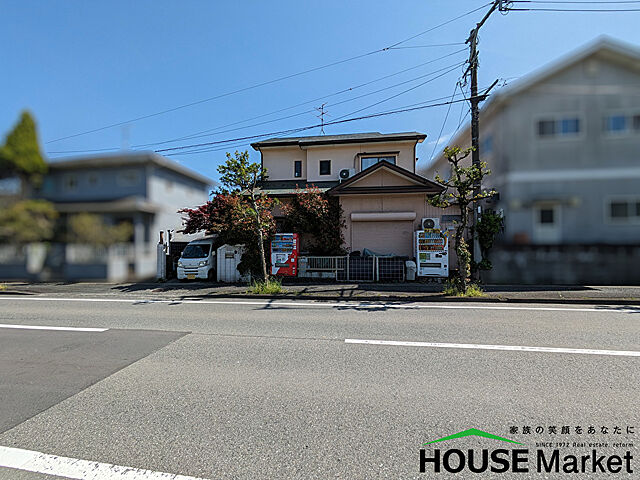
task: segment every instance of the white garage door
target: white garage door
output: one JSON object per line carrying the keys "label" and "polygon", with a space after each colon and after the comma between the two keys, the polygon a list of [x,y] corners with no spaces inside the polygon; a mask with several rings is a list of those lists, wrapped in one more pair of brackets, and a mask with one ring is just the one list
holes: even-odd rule
{"label": "white garage door", "polygon": [[394,254],[402,256],[412,256],[413,221],[378,221],[362,222],[360,221],[352,223],[352,251],[361,251],[366,248],[380,254]]}

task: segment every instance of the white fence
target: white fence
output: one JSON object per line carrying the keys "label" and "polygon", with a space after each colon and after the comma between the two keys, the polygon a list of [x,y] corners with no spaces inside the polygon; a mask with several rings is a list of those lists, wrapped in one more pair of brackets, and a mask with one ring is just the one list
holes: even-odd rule
{"label": "white fence", "polygon": [[309,256],[299,258],[299,277],[308,278],[330,278],[340,281],[362,281],[367,282],[382,281],[401,282],[405,280],[405,258],[401,257],[355,256]]}

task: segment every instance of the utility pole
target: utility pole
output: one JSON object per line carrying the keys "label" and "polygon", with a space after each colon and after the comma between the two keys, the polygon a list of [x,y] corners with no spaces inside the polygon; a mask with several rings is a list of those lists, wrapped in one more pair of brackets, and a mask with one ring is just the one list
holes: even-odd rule
{"label": "utility pole", "polygon": [[[497,80],[482,96],[478,96],[478,54],[477,47],[479,30],[495,10],[499,9],[502,11],[507,8],[503,0],[495,0],[483,18],[470,33],[468,38],[465,43],[470,45],[469,65],[464,75],[470,74],[471,133],[472,159],[472,164],[479,168],[480,164],[479,123],[479,106],[481,101],[485,99],[488,92],[497,82]],[[473,262],[477,261],[480,256],[480,250],[478,242],[474,234],[473,247],[471,253]],[[478,210],[479,206],[478,202],[473,202],[473,228],[477,223],[479,214]],[[478,195],[481,190],[481,185],[479,180],[474,183],[474,188],[473,192],[474,196]],[[476,268],[474,276],[477,281],[479,274]]]}

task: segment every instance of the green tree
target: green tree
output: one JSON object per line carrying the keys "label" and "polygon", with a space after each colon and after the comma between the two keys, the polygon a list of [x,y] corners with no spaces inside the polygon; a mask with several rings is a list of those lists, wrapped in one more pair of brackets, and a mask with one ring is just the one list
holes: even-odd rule
{"label": "green tree", "polygon": [[446,187],[443,192],[428,199],[429,203],[435,206],[443,208],[457,207],[460,211],[461,221],[456,223],[455,240],[455,249],[458,259],[458,272],[457,277],[454,281],[454,285],[461,293],[466,294],[470,283],[471,267],[471,256],[465,236],[472,213],[473,203],[482,199],[490,197],[496,194],[495,190],[482,190],[474,196],[474,183],[482,184],[482,180],[491,173],[486,163],[482,162],[478,165],[463,166],[463,160],[467,158],[473,150],[472,148],[463,150],[458,146],[444,148],[444,154],[451,169],[451,176],[446,180],[437,173],[435,177],[435,181]]}
{"label": "green tree", "polygon": [[53,237],[55,221],[58,215],[51,203],[43,200],[24,200],[12,204],[4,208],[0,209],[0,239],[3,243],[20,244],[24,244],[49,240]]}
{"label": "green tree", "polygon": [[28,183],[36,184],[40,182],[41,176],[47,172],[47,165],[41,154],[37,136],[36,124],[30,113],[26,111],[22,113],[18,122],[7,136],[3,145],[0,149],[0,177],[6,177],[17,176],[23,181],[23,194]]}
{"label": "green tree", "polygon": [[103,246],[106,246],[129,241],[133,232],[133,227],[130,222],[122,222],[116,225],[107,225],[99,215],[87,213],[80,213],[70,217],[69,222],[69,241],[74,243]]}
{"label": "green tree", "polygon": [[234,155],[227,153],[227,161],[218,167],[223,192],[239,192],[248,198],[248,213],[253,219],[253,227],[257,237],[258,249],[260,257],[263,280],[267,281],[269,277],[267,269],[265,250],[265,240],[270,226],[268,218],[272,218],[269,212],[265,219],[263,204],[264,196],[259,190],[259,183],[267,179],[267,171],[261,164],[249,162],[248,151],[240,152],[236,151]]}
{"label": "green tree", "polygon": [[496,237],[500,232],[504,230],[504,218],[501,213],[490,211],[485,211],[479,218],[475,229],[475,233],[480,247],[482,258],[477,267],[482,270],[489,270],[493,267],[489,258],[489,253],[492,247]]}

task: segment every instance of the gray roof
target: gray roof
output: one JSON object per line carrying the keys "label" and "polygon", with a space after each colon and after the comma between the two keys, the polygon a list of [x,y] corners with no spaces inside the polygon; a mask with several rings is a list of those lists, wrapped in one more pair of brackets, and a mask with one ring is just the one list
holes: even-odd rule
{"label": "gray roof", "polygon": [[377,132],[370,132],[368,133],[362,133],[335,135],[277,138],[273,138],[250,144],[256,150],[265,147],[299,145],[297,146],[304,146],[342,144],[367,143],[393,141],[414,140],[421,143],[426,137],[426,135],[418,132],[405,132],[384,134]]}
{"label": "gray roof", "polygon": [[134,151],[130,152],[95,156],[76,157],[57,160],[49,161],[48,165],[50,170],[82,169],[89,168],[112,167],[152,164],[171,170],[177,173],[208,186],[216,184],[213,180],[198,173],[154,152],[142,151]]}

